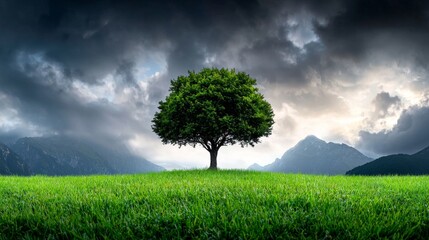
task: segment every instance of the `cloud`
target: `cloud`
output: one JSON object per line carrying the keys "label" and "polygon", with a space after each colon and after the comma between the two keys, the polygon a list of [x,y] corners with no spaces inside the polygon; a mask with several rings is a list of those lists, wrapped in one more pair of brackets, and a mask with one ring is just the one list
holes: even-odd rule
{"label": "cloud", "polygon": [[[22,1],[6,2],[1,10],[2,34],[0,42],[2,73],[1,81],[2,87],[1,92],[18,101],[16,107],[20,117],[42,129],[51,129],[47,132],[78,132],[76,127],[92,129],[92,122],[96,120],[98,128],[105,125],[107,133],[109,120],[116,116],[119,123],[125,118],[132,119],[136,112],[154,113],[154,105],[167,93],[169,81],[180,74],[185,74],[187,70],[198,70],[211,64],[205,60],[213,56],[221,56],[236,36],[249,36],[251,46],[241,48],[245,69],[255,69],[255,75],[263,76],[270,81],[299,82],[303,80],[304,71],[288,63],[282,65],[281,60],[292,61],[300,55],[299,51],[287,38],[286,33],[276,39],[271,32],[281,32],[284,27],[281,23],[275,24],[276,18],[282,15],[286,5],[276,1],[269,4],[262,4],[257,1],[197,1],[186,4],[180,4],[175,1],[157,2],[149,1],[133,2],[113,1],[106,5],[100,2],[62,1],[41,1],[36,4]],[[136,63],[145,53],[162,52],[167,64],[166,72],[150,79],[146,90],[141,88],[140,80],[136,76]],[[90,102],[79,99],[79,92],[96,87],[107,88],[105,79],[113,76],[114,80],[112,96],[97,96]],[[270,54],[277,55],[269,64],[258,69],[262,62],[271,58]],[[293,10],[300,6],[294,2],[287,5]],[[150,116],[138,116],[146,121],[150,120]],[[279,77],[285,74],[292,76],[286,79]],[[141,101],[145,96],[149,96],[148,102]],[[258,55],[265,55],[265,59],[257,59]],[[139,107],[151,108],[140,111]],[[252,40],[257,35],[259,40]],[[126,105],[121,104],[128,101]]]}
{"label": "cloud", "polygon": [[[171,80],[182,74],[205,67],[225,67],[247,72],[258,81],[260,89],[281,116],[274,132],[281,136],[274,137],[275,141],[293,143],[299,135],[318,134],[314,129],[337,135],[328,126],[343,123],[342,129],[363,121],[358,115],[371,104],[376,107],[371,119],[391,117],[392,110],[398,111],[421,95],[429,92],[428,79],[429,34],[428,4],[422,1],[356,1],[277,0],[189,1],[97,1],[43,0],[35,2],[17,0],[2,2],[0,10],[0,93],[1,99],[0,135],[17,135],[71,134],[90,138],[127,143],[133,139],[145,139],[140,144],[151,144],[160,140],[151,132],[150,123],[159,101],[167,95]],[[393,63],[403,72],[404,78],[380,80],[381,87],[367,84],[366,76],[379,66],[391,66]],[[358,136],[358,131],[347,130],[348,139]],[[370,99],[379,92],[373,103]]]}
{"label": "cloud", "polygon": [[342,98],[335,94],[329,92],[320,88],[321,87],[316,87],[316,89],[309,88],[308,91],[290,93],[283,98],[288,104],[298,111],[300,115],[308,117],[316,117],[324,115],[342,115],[347,113],[349,108]]}
{"label": "cloud", "polygon": [[360,139],[358,146],[364,149],[383,155],[397,153],[414,153],[424,148],[429,146],[429,128],[427,124],[429,120],[429,107],[420,107],[414,106],[403,112],[392,130],[388,131],[382,131],[375,133],[371,133],[366,131],[362,131],[359,133]]}
{"label": "cloud", "polygon": [[[148,135],[153,137],[150,128],[150,121],[156,109],[157,102],[166,95],[170,80],[190,70],[198,70],[205,66],[205,59],[219,51],[237,34],[243,33],[243,29],[255,29],[271,20],[271,13],[275,8],[262,6],[256,1],[197,1],[184,4],[173,1],[160,2],[146,1],[135,2],[113,1],[106,5],[99,1],[92,2],[72,1],[40,1],[36,3],[23,1],[3,2],[0,11],[2,31],[0,38],[0,93],[7,99],[1,107],[2,111],[13,108],[14,114],[2,120],[2,135],[30,136],[37,135],[62,134],[75,135],[102,141],[126,142],[138,135]],[[166,65],[165,71],[153,76],[143,79],[137,76],[137,62],[154,53],[160,53],[165,57]]]}
{"label": "cloud", "polygon": [[370,57],[377,56],[381,54],[383,58],[388,57],[398,59],[411,58],[417,62],[427,58],[427,54],[429,49],[426,43],[429,39],[427,32],[429,30],[428,13],[428,3],[424,1],[394,1],[384,0],[378,1],[364,0],[362,1],[346,1],[341,11],[335,15],[327,19],[327,24],[318,24],[316,27],[316,32],[329,51],[330,55],[343,59],[350,59],[354,61],[361,62],[366,60]]}
{"label": "cloud", "polygon": [[379,93],[378,93],[373,101],[374,106],[374,110],[373,115],[374,119],[380,119],[392,114],[391,110],[396,110],[398,109],[401,102],[400,98],[397,96],[392,96],[387,92],[381,92]]}

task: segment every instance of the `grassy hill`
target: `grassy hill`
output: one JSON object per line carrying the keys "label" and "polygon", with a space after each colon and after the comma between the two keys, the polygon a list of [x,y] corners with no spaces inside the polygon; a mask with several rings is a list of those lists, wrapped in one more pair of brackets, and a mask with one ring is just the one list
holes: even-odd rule
{"label": "grassy hill", "polygon": [[205,171],[195,170],[166,172],[136,175],[57,177],[0,177],[0,239],[42,238],[47,239],[93,238],[104,239],[170,239],[174,238],[227,239],[276,239],[280,238],[295,239],[307,238],[312,239],[372,239],[376,238],[403,239],[427,239],[429,232],[429,176],[400,177],[316,176],[245,171]]}

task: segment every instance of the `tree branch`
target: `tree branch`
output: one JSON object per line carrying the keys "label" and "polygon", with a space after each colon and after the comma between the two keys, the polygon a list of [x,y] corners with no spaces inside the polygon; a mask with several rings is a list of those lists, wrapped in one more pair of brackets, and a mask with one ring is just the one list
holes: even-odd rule
{"label": "tree branch", "polygon": [[218,144],[217,142],[217,147],[218,149],[225,144],[225,143],[227,139],[227,134],[226,134],[220,138],[219,139]]}
{"label": "tree branch", "polygon": [[211,151],[211,147],[209,146],[207,141],[201,140],[197,141],[208,151],[210,152]]}

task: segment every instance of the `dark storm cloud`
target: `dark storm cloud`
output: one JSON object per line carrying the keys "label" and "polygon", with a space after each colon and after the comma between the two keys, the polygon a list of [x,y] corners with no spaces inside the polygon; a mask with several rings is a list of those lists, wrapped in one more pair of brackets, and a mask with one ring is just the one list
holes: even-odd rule
{"label": "dark storm cloud", "polygon": [[387,57],[392,57],[398,59],[409,56],[413,58],[417,61],[421,61],[426,58],[429,48],[427,44],[429,40],[429,25],[428,2],[416,0],[407,1],[395,0],[382,0],[378,1],[366,0],[359,1],[346,1],[341,11],[333,17],[329,18],[327,24],[320,24],[315,28],[320,38],[332,56],[349,59],[356,61],[366,61],[369,56],[380,52]]}
{"label": "dark storm cloud", "polygon": [[[47,134],[85,135],[87,137],[95,136],[110,139],[139,129],[139,123],[129,116],[126,108],[118,108],[107,103],[99,102],[88,104],[80,101],[78,97],[68,92],[67,87],[51,85],[46,85],[36,82],[18,71],[10,71],[8,75],[2,75],[13,77],[14,82],[2,82],[2,90],[7,89],[9,103],[9,107],[16,109],[19,118],[26,120],[37,126]],[[31,133],[26,134],[31,136]]]}
{"label": "dark storm cloud", "polygon": [[168,67],[171,72],[183,72],[183,69],[191,69],[200,67],[204,57],[202,49],[207,52],[215,52],[222,47],[235,32],[245,28],[251,29],[270,20],[271,7],[262,7],[258,1],[119,1],[43,1],[36,2],[19,1],[4,2],[1,14],[2,33],[2,40],[4,47],[10,49],[12,54],[17,50],[33,52],[43,51],[50,60],[61,63],[68,74],[87,81],[96,81],[104,76],[124,61],[132,57],[136,46],[141,45],[147,48],[160,48],[167,53],[169,62]]}
{"label": "dark storm cloud", "polygon": [[373,101],[374,107],[374,118],[379,119],[379,118],[383,118],[389,115],[390,114],[389,110],[393,110],[398,108],[401,102],[400,98],[397,96],[392,96],[387,92],[382,92],[378,93]]}
{"label": "dark storm cloud", "polygon": [[[86,81],[94,82],[104,76],[111,68],[115,68],[122,55],[126,53],[126,47],[122,39],[115,40],[103,15],[102,5],[99,6],[77,1],[64,2],[60,1],[40,1],[36,2],[20,1],[6,1],[3,5],[0,15],[2,26],[2,35],[1,39],[2,47],[7,48],[11,58],[17,51],[34,52],[43,52],[48,59],[60,63],[69,76],[74,76]],[[89,37],[88,32],[98,30]]]}
{"label": "dark storm cloud", "polygon": [[[300,53],[298,48],[294,46],[292,42],[288,41],[284,35],[283,39],[279,37],[264,39],[255,43],[241,52],[241,60],[244,66],[251,66],[254,68],[248,69],[255,75],[259,77],[263,76],[271,81],[281,82],[286,80],[285,78],[291,79],[292,82],[296,82],[298,83],[304,79],[305,72],[304,69],[298,68],[296,66]],[[279,72],[288,73],[287,74],[278,74]]]}
{"label": "dark storm cloud", "polygon": [[[352,62],[361,68],[371,67],[380,63],[394,63],[416,74],[419,86],[427,86],[428,78],[429,34],[429,7],[427,1],[411,1],[383,0],[379,1],[364,0],[360,1],[346,1],[341,10],[335,15],[327,19],[326,24],[316,24],[315,30],[326,49],[325,54],[338,61]],[[427,122],[429,112],[427,107],[419,108],[415,107],[403,112],[396,126],[390,131],[383,131],[376,133],[361,131],[359,145],[363,149],[380,154],[388,154],[401,152],[406,153],[412,153],[429,145]],[[373,102],[375,110],[369,120],[370,124],[374,124],[377,119],[381,119],[389,115],[391,110],[398,108],[401,103],[399,98],[382,92],[377,95]],[[423,87],[419,89],[425,91]]]}
{"label": "dark storm cloud", "polygon": [[[156,83],[151,83],[149,93],[152,101],[157,102],[165,93],[171,78],[188,70],[197,70],[202,67],[206,55],[218,51],[226,43],[233,33],[243,28],[252,28],[270,19],[271,7],[265,8],[256,1],[119,1],[42,1],[35,2],[21,1],[2,1],[0,11],[0,24],[2,31],[0,38],[1,91],[13,104],[8,105],[17,111],[17,116],[48,134],[53,133],[83,134],[90,133],[97,137],[104,135],[121,138],[129,137],[119,136],[148,130],[135,120],[150,122],[151,116],[142,116],[146,111],[137,108],[145,104],[136,104],[142,94],[135,76],[136,61],[140,58],[138,51],[139,47],[149,51],[162,51],[166,57],[168,71],[159,77]],[[116,91],[120,93],[125,86],[135,91],[137,98],[130,98],[128,104],[119,106],[105,101],[89,103],[82,100],[73,90],[73,82],[78,81],[92,85],[103,85],[102,79],[110,74],[114,75]],[[159,85],[166,87],[155,92]]]}
{"label": "dark storm cloud", "polygon": [[135,62],[125,60],[120,63],[119,64],[116,70],[115,74],[119,83],[128,86],[138,89],[140,89],[140,88],[135,77],[135,70],[136,72]]}
{"label": "dark storm cloud", "polygon": [[[5,95],[8,100],[8,108],[13,108],[23,123],[31,124],[41,132],[50,133],[91,134],[95,137],[125,139],[134,134],[150,132],[150,121],[158,103],[167,93],[170,80],[188,71],[213,66],[234,68],[247,72],[270,87],[289,88],[294,92],[283,98],[291,101],[295,109],[307,112],[318,112],[345,108],[337,96],[325,91],[331,85],[331,81],[342,74],[354,80],[353,73],[339,57],[362,61],[372,51],[400,54],[412,49],[421,66],[426,66],[428,34],[427,7],[423,1],[300,1],[296,0],[284,1],[269,0],[265,1],[126,1],[104,0],[95,1],[71,0],[10,1],[0,0],[0,93]],[[84,101],[76,91],[76,83],[103,87],[107,76],[113,77],[115,92],[126,100],[119,103],[100,98],[93,102]],[[165,71],[151,78],[144,90],[139,83],[143,80],[136,75],[139,61],[152,53],[158,53],[165,57]],[[301,46],[287,36],[300,33]],[[315,80],[326,88],[321,90],[313,84]],[[302,26],[293,19],[300,19],[309,24]]]}
{"label": "dark storm cloud", "polygon": [[361,131],[359,135],[360,135],[359,147],[383,155],[397,153],[414,153],[424,148],[429,146],[429,128],[428,124],[429,118],[429,107],[411,107],[411,108],[403,112],[394,128],[390,131],[383,131],[376,133],[372,133],[365,131]]}
{"label": "dark storm cloud", "polygon": [[372,101],[373,107],[372,111],[369,115],[364,122],[367,127],[372,128],[378,125],[386,125],[386,118],[393,116],[399,111],[401,110],[401,99],[397,96],[391,96],[390,93],[384,91],[377,94],[376,96]]}

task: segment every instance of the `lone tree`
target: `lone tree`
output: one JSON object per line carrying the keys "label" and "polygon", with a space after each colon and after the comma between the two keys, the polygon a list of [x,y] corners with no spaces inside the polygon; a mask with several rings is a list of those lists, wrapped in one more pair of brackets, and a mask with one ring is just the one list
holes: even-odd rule
{"label": "lone tree", "polygon": [[242,147],[258,143],[260,137],[270,135],[272,131],[273,119],[274,114],[271,106],[258,91],[255,80],[245,73],[227,69],[205,68],[199,72],[189,71],[187,76],[180,76],[175,80],[171,81],[170,93],[164,101],[159,102],[159,112],[155,112],[152,128],[155,133],[160,136],[163,143],[182,146],[188,144],[194,147],[200,143],[210,154],[210,169],[217,169],[217,157],[220,147],[230,144],[239,143]]}

